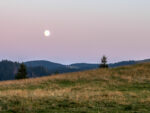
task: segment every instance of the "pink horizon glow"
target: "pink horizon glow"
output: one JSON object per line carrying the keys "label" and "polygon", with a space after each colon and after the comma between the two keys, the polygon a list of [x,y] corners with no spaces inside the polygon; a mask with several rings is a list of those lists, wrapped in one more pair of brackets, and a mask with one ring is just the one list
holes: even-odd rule
{"label": "pink horizon glow", "polygon": [[[149,53],[150,46],[149,41],[150,43],[150,1],[146,0],[142,1],[138,0],[130,0],[124,1],[114,0],[113,2],[110,0],[103,1],[95,0],[90,0],[84,1],[78,0],[74,1],[66,0],[62,1],[58,0],[38,0],[40,1],[33,0],[29,2],[25,0],[20,1],[20,0],[9,1],[1,0],[0,5],[0,59],[8,59],[16,61],[23,61],[41,59],[64,63],[82,62],[97,63],[100,61],[100,57],[104,54],[109,57],[109,62],[114,62],[124,60],[133,60],[150,58],[150,51]],[[51,32],[51,37],[44,37],[43,32],[48,28]]]}

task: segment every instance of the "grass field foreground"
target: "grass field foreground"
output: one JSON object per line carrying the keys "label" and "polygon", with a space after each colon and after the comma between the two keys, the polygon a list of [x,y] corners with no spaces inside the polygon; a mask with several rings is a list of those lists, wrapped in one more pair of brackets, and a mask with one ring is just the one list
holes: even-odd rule
{"label": "grass field foreground", "polygon": [[142,63],[144,64],[139,64],[131,66],[128,66],[110,69],[100,69],[64,74],[45,77],[20,80],[8,81],[0,82],[0,113],[149,113],[150,109],[150,63]]}

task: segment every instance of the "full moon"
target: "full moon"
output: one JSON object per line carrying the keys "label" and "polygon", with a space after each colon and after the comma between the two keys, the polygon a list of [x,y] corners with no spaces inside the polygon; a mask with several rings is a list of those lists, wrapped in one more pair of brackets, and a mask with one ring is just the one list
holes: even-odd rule
{"label": "full moon", "polygon": [[49,37],[51,34],[50,30],[45,30],[44,32],[44,36],[47,37]]}

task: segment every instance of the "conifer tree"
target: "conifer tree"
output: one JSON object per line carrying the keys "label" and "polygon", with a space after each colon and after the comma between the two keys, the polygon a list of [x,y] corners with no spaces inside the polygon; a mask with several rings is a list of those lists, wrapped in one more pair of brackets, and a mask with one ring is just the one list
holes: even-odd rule
{"label": "conifer tree", "polygon": [[20,68],[18,70],[17,75],[16,73],[15,79],[23,79],[27,78],[27,73],[26,66],[22,63],[21,65],[20,63]]}
{"label": "conifer tree", "polygon": [[104,55],[101,59],[101,64],[98,66],[101,68],[108,68],[107,59],[106,55],[105,57]]}

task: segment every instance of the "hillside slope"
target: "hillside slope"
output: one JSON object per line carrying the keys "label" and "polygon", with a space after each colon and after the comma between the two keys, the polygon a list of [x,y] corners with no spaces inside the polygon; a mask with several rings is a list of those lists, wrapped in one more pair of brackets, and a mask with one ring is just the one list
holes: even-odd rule
{"label": "hillside slope", "polygon": [[150,110],[150,63],[144,63],[142,64],[137,64],[132,66],[128,66],[110,69],[100,69],[92,70],[81,72],[70,73],[66,74],[30,79],[15,81],[10,81],[0,82],[0,113],[134,113],[148,113]]}

